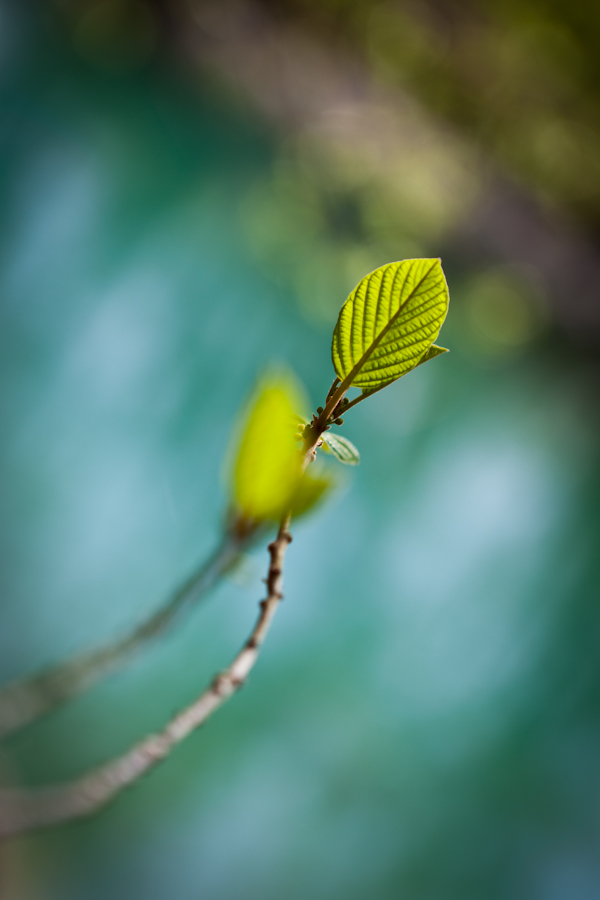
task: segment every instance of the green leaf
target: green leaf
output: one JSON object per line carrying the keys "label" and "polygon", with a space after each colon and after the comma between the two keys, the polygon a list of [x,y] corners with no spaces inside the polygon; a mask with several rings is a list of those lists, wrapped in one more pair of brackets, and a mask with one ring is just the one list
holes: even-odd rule
{"label": "green leaf", "polygon": [[292,512],[294,517],[299,517],[313,510],[318,504],[324,500],[326,495],[335,487],[335,481],[331,475],[323,473],[316,476],[305,473],[298,485],[292,503]]}
{"label": "green leaf", "polygon": [[418,365],[437,337],[446,315],[449,301],[448,289],[439,259],[411,259],[388,264],[370,273],[361,280],[343,305],[333,334],[332,359],[336,374],[342,384],[348,387],[354,385],[369,393],[391,383]]}
{"label": "green leaf", "polygon": [[322,448],[326,453],[330,453],[336,457],[339,461],[348,465],[358,465],[360,462],[360,454],[356,447],[346,438],[342,436],[327,432],[322,435],[323,444]]}
{"label": "green leaf", "polygon": [[424,355],[419,361],[417,365],[420,365],[436,357],[445,353],[449,352],[449,350],[438,345],[432,344],[428,351]]}
{"label": "green leaf", "polygon": [[[434,344],[426,352],[416,365],[414,368],[444,353],[449,352],[447,348],[443,348]],[[392,380],[385,382],[374,388],[370,389],[362,388],[362,396],[366,397],[377,392],[395,381],[397,379],[392,379]]]}
{"label": "green leaf", "polygon": [[303,407],[303,397],[297,384],[289,375],[271,373],[262,380],[250,401],[250,410],[245,421],[233,472],[233,488],[234,502],[240,513],[247,519],[255,520],[278,519],[290,508],[300,480],[300,455],[294,437],[293,421],[298,409]]}

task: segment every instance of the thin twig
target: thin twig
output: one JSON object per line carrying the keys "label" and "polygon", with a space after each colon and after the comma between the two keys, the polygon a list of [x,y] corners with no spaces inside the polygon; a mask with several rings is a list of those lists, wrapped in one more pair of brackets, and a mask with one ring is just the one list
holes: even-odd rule
{"label": "thin twig", "polygon": [[270,563],[267,579],[267,596],[260,604],[260,613],[250,636],[232,662],[193,703],[173,718],[160,733],[149,736],[124,754],[77,780],[60,785],[30,790],[13,789],[0,791],[0,835],[5,837],[86,816],[98,810],[169,755],[173,749],[202,724],[244,684],[257,659],[261,647],[282,597],[284,555],[291,539],[288,515],[281,523],[276,539],[269,545]]}
{"label": "thin twig", "polygon": [[341,412],[344,416],[349,410],[363,400],[369,395],[360,394],[353,400],[346,405]]}
{"label": "thin twig", "polygon": [[90,688],[104,677],[123,667],[146,643],[162,634],[185,609],[195,605],[238,560],[250,536],[240,537],[228,535],[209,559],[154,613],[127,635],[102,647],[83,653],[31,676],[9,684],[0,691],[0,740],[30,724]]}

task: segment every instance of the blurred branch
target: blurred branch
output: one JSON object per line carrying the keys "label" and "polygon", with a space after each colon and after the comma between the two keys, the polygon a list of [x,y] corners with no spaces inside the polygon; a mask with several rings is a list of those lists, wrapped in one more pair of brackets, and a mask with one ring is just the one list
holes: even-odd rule
{"label": "blurred branch", "polygon": [[174,717],[160,733],[149,736],[124,754],[77,780],[61,785],[33,790],[5,790],[0,792],[0,835],[7,836],[85,816],[96,811],[168,756],[174,748],[203,723],[244,684],[257,659],[277,608],[282,598],[283,565],[286,549],[292,539],[288,529],[291,518],[287,515],[280,525],[276,540],[269,545],[270,564],[266,581],[268,594],[260,604],[260,613],[250,636],[229,667],[218,675],[209,687],[189,706]]}
{"label": "blurred branch", "polygon": [[251,530],[240,536],[229,532],[211,557],[158,609],[128,635],[104,646],[81,654],[32,676],[15,682],[0,690],[0,739],[4,738],[54,710],[74,697],[89,689],[104,677],[125,666],[146,643],[164,633],[180,613],[196,604],[239,559],[244,548],[257,533]]}

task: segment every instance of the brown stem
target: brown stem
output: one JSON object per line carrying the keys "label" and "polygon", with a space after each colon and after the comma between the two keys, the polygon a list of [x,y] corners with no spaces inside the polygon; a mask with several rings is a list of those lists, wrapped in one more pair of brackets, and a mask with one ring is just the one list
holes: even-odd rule
{"label": "brown stem", "polygon": [[317,420],[318,424],[318,428],[322,426],[321,433],[324,431],[330,417],[337,405],[343,398],[350,386],[350,383],[347,378],[345,381],[340,384],[327,401],[325,407]]}
{"label": "brown stem", "polygon": [[[347,404],[343,409],[342,414],[344,415],[353,407],[366,398],[366,396],[371,396],[364,394],[360,394],[352,401]],[[375,393],[376,391],[371,392]]]}
{"label": "brown stem", "polygon": [[291,540],[288,514],[281,523],[276,539],[269,545],[270,563],[267,578],[267,596],[260,604],[260,613],[250,636],[232,662],[193,703],[174,717],[161,732],[148,737],[117,758],[72,782],[30,790],[16,789],[0,791],[0,836],[8,836],[86,816],[95,812],[167,757],[175,747],[200,726],[244,684],[258,657],[260,650],[282,597],[284,555]]}

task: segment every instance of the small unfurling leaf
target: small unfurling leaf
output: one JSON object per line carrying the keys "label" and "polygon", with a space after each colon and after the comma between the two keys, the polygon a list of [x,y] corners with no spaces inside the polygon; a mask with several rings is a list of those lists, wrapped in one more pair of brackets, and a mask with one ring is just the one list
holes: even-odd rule
{"label": "small unfurling leaf", "polygon": [[358,465],[360,461],[360,454],[356,447],[346,438],[340,435],[327,432],[321,436],[323,442],[322,449],[327,453],[329,453],[336,457],[339,461],[348,465]]}
{"label": "small unfurling leaf", "polygon": [[445,353],[449,352],[448,349],[434,344],[432,344],[428,350],[419,361],[418,366],[436,357]]}

